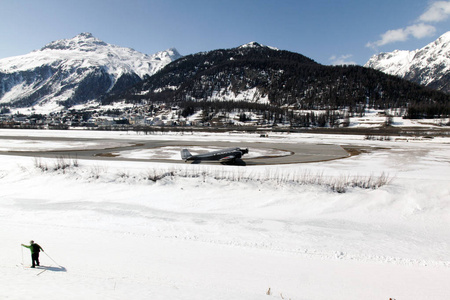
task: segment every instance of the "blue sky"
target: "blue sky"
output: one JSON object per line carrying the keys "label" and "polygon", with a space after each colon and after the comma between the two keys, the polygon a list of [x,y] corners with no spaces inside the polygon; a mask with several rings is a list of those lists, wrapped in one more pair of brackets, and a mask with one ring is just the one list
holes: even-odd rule
{"label": "blue sky", "polygon": [[131,0],[79,0],[75,1],[53,0],[0,0],[0,58],[25,54],[55,40],[73,37],[82,32],[89,32],[108,43],[132,48],[149,55],[175,46],[182,55],[222,48],[232,48],[252,41],[305,55],[322,64],[349,63],[363,64],[374,54],[398,49],[413,50],[424,46],[450,29],[450,1],[404,0],[307,0],[303,1],[281,0]]}

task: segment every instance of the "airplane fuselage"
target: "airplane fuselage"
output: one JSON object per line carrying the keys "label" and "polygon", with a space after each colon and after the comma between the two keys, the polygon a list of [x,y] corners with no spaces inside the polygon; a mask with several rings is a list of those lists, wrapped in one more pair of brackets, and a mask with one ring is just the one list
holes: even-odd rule
{"label": "airplane fuselage", "polygon": [[233,162],[234,160],[242,158],[243,154],[248,153],[248,149],[242,149],[237,147],[235,148],[231,148],[223,149],[202,154],[195,155],[191,155],[187,149],[183,149],[181,154],[183,160],[188,161],[212,161],[229,162]]}

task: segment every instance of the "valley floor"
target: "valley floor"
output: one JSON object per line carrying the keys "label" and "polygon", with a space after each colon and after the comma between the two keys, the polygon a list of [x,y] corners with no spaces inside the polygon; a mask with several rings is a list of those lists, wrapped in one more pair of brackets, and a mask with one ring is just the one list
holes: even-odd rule
{"label": "valley floor", "polygon": [[[192,135],[166,134],[163,139],[189,141],[231,141],[235,143],[255,142],[272,143],[278,148],[287,143],[321,143],[366,149],[361,154],[344,159],[314,163],[267,166],[232,166],[122,161],[79,160],[65,168],[57,168],[57,158],[44,158],[38,163],[34,157],[0,155],[0,238],[2,242],[2,254],[0,258],[0,298],[5,299],[344,299],[450,299],[450,255],[450,138],[371,140],[352,135],[276,134],[264,139],[248,134],[198,134]],[[43,137],[47,135],[89,139],[104,138],[133,140],[133,133],[66,131],[26,131],[0,130],[0,136]],[[365,181],[382,175],[388,178],[387,183],[379,188],[347,187],[344,193],[333,191],[328,183],[352,177]],[[30,264],[29,250],[19,245],[33,239],[42,246],[41,261],[46,269],[24,269],[21,264]],[[154,174],[166,174],[154,181]],[[8,145],[2,145],[2,151],[7,151]],[[49,166],[45,171],[37,165]],[[162,136],[147,136],[151,140]]]}

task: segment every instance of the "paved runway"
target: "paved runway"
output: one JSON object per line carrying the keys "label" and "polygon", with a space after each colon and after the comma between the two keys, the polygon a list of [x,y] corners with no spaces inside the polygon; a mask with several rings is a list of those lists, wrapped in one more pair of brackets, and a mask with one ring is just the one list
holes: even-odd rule
{"label": "paved runway", "polygon": [[[80,159],[111,160],[146,161],[170,163],[182,163],[182,160],[166,159],[157,159],[153,158],[149,159],[141,158],[136,159],[120,157],[115,157],[110,153],[147,149],[154,149],[171,146],[172,147],[186,148],[199,146],[204,147],[216,147],[225,148],[234,147],[249,148],[250,153],[254,149],[273,149],[286,151],[287,155],[283,156],[268,156],[252,157],[246,158],[244,154],[243,160],[245,165],[263,165],[286,164],[315,162],[322,161],[345,158],[350,155],[339,145],[323,144],[297,143],[285,143],[279,144],[259,142],[251,142],[239,143],[215,141],[199,142],[190,141],[156,140],[150,140],[99,139],[95,139],[97,146],[86,150],[82,149],[47,151],[34,150],[30,151],[6,151],[0,152],[2,154],[16,155],[38,157],[76,157]],[[33,141],[66,143],[75,142],[92,142],[93,139],[50,137],[0,137],[0,140],[23,140]],[[201,162],[203,164],[218,162]]]}

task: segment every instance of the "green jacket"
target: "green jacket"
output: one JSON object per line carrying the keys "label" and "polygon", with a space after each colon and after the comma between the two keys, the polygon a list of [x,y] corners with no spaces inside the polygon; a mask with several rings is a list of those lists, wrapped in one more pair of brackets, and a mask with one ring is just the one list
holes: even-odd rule
{"label": "green jacket", "polygon": [[30,249],[31,253],[33,254],[37,252],[41,252],[39,251],[42,250],[44,252],[43,248],[39,245],[35,243],[32,244],[28,246],[29,245],[26,245],[22,244],[23,247]]}

